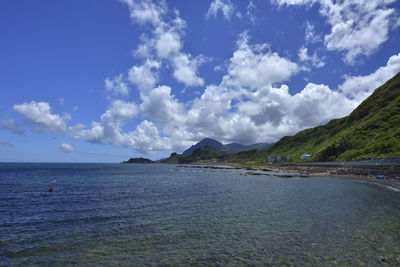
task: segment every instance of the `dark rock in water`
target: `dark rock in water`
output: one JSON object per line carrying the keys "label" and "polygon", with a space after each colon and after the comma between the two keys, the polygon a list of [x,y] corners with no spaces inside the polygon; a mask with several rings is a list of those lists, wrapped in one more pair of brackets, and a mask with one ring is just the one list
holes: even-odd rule
{"label": "dark rock in water", "polygon": [[143,164],[150,164],[155,162],[146,158],[131,158],[127,161],[121,162],[124,163],[128,163]]}

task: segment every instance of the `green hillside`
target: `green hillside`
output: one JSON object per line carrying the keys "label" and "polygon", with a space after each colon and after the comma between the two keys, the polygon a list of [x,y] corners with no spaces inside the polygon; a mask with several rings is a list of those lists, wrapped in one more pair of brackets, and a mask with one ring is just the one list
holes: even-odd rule
{"label": "green hillside", "polygon": [[335,119],[324,125],[302,131],[293,136],[285,136],[267,150],[249,150],[236,153],[227,153],[207,146],[194,150],[192,155],[186,156],[181,154],[173,153],[169,158],[162,161],[164,163],[192,163],[225,162],[238,163],[244,165],[262,165],[267,157],[272,155],[290,158],[292,163],[302,161],[301,155],[305,153],[312,155],[305,161],[349,161],[373,158],[400,158],[400,73],[375,90],[373,94],[358,106],[349,116],[339,119]]}
{"label": "green hillside", "polygon": [[309,129],[304,130],[293,136],[288,136],[284,137],[267,150],[266,156],[271,155],[282,155],[287,157],[291,157],[294,161],[300,161],[301,154],[306,153],[312,155],[307,161],[327,161],[358,160],[370,158],[400,158],[400,72],[397,75],[375,90],[373,94],[358,106],[349,116],[339,119],[332,120],[328,124]]}
{"label": "green hillside", "polygon": [[264,160],[260,160],[265,152],[260,151],[256,149],[238,152],[239,153],[228,153],[223,151],[219,151],[211,147],[207,146],[200,148],[196,149],[191,155],[187,156],[182,154],[172,153],[170,157],[161,161],[161,163],[178,164],[184,164],[197,163],[195,164],[204,163],[227,163],[225,162],[234,163],[239,163],[245,165],[260,165]]}

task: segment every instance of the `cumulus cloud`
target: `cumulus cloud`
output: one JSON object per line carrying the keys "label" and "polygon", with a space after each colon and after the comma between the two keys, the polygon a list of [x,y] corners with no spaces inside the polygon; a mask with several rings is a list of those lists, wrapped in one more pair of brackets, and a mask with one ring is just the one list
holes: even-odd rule
{"label": "cumulus cloud", "polygon": [[135,147],[135,149],[143,153],[150,153],[154,151],[167,150],[171,150],[172,148],[170,138],[162,137],[158,128],[154,123],[146,120],[144,120],[138,125],[134,131],[127,135],[127,140],[131,145]]}
{"label": "cumulus cloud", "polygon": [[[179,149],[183,149],[182,145],[188,145],[187,141],[179,142],[179,140],[172,140],[168,137],[163,137],[157,126],[152,122],[145,120],[137,126],[135,130],[130,132],[126,132],[122,129],[125,123],[136,116],[139,111],[137,106],[133,103],[120,100],[115,100],[101,116],[99,121],[93,121],[88,128],[82,124],[77,124],[72,126],[68,126],[62,120],[60,115],[51,113],[51,109],[49,104],[44,102],[32,102],[14,106],[14,110],[27,118],[37,131],[41,131],[62,132],[75,138],[84,140],[91,143],[106,143],[120,146],[131,147],[143,153],[150,153],[153,151]],[[147,111],[153,104],[157,104],[157,94],[168,96],[170,103],[165,103],[164,110],[174,117],[178,110],[174,109],[174,105],[178,105],[170,94],[170,88],[161,87],[158,93],[157,91],[150,95],[150,101],[141,106]],[[64,143],[60,145],[61,152],[72,152],[74,149],[71,145]],[[159,114],[161,120],[163,114]],[[5,140],[2,144],[6,145]],[[167,109],[172,108],[172,110]]]}
{"label": "cumulus cloud", "polygon": [[357,57],[361,55],[369,55],[376,51],[382,43],[387,40],[390,28],[396,18],[394,9],[388,6],[397,0],[379,0],[373,1],[363,0],[357,1],[353,0],[335,1],[313,0],[274,0],[278,5],[311,5],[315,3],[320,3],[320,14],[326,18],[331,27],[331,32],[324,37],[324,43],[328,50],[345,51],[344,61],[349,64],[354,64]]}
{"label": "cumulus cloud", "polygon": [[304,89],[299,93],[293,96],[292,101],[292,114],[289,114],[298,125],[298,128],[306,128],[326,123],[333,118],[340,118],[347,115],[357,106],[356,102],[349,99],[340,92],[334,91],[327,86],[322,84],[318,84],[308,83]]}
{"label": "cumulus cloud", "polygon": [[137,113],[137,108],[135,104],[130,102],[126,102],[121,100],[115,100],[109,108],[101,117],[101,121],[107,123],[114,123],[118,124],[125,120],[133,118]]}
{"label": "cumulus cloud", "polygon": [[339,88],[346,96],[350,98],[354,98],[359,104],[370,95],[376,88],[380,86],[400,71],[400,52],[399,54],[391,56],[387,62],[386,66],[381,67],[374,72],[368,75],[360,76],[347,76],[344,83],[339,86]]}
{"label": "cumulus cloud", "polygon": [[66,143],[62,143],[60,146],[60,151],[64,153],[70,153],[74,151],[74,147],[71,145]]}
{"label": "cumulus cloud", "polygon": [[[157,82],[158,70],[163,64],[170,64],[173,69],[173,76],[177,81],[182,83],[187,86],[198,86],[203,85],[204,81],[199,75],[197,69],[204,61],[202,56],[193,57],[188,53],[182,51],[183,45],[182,38],[187,23],[179,16],[179,12],[175,11],[175,17],[172,19],[165,16],[168,10],[164,1],[156,3],[150,3],[150,1],[144,1],[142,5],[133,0],[129,1],[125,0],[124,3],[128,4],[133,21],[138,22],[142,24],[149,23],[153,26],[150,36],[142,37],[142,42],[136,50],[135,55],[145,59],[142,65],[133,66],[129,71],[129,80],[141,90],[155,86]],[[142,18],[139,14],[142,12],[149,14]],[[150,10],[143,11],[147,8]]]}
{"label": "cumulus cloud", "polygon": [[129,81],[137,86],[141,92],[145,92],[151,90],[156,84],[158,80],[158,75],[156,71],[160,68],[161,64],[161,63],[155,60],[153,60],[147,59],[143,65],[137,66],[133,66],[129,71]]}
{"label": "cumulus cloud", "polygon": [[171,31],[166,31],[159,29],[160,33],[155,43],[156,52],[159,58],[167,58],[172,54],[178,53],[182,46],[179,34],[177,32]]}
{"label": "cumulus cloud", "polygon": [[184,123],[184,121],[181,116],[184,115],[185,110],[183,105],[176,100],[171,94],[171,88],[166,86],[161,86],[154,89],[148,96],[144,97],[142,104],[140,105],[140,109],[143,114],[148,116],[159,123],[163,125],[178,125]]}
{"label": "cumulus cloud", "polygon": [[256,45],[248,45],[248,38],[247,34],[243,34],[238,43],[238,49],[234,52],[233,56],[230,60],[230,64],[228,68],[228,74],[230,75],[223,78],[231,85],[242,87],[258,88],[270,84],[286,80],[291,76],[300,70],[299,66],[295,63],[287,59],[280,56],[276,53],[269,51],[268,44]]}
{"label": "cumulus cloud", "polygon": [[26,117],[29,123],[33,124],[35,129],[40,132],[47,131],[64,132],[68,129],[64,120],[60,115],[51,113],[51,109],[49,103],[45,102],[35,102],[33,101],[29,103],[25,103],[13,106],[13,110]]}
{"label": "cumulus cloud", "polygon": [[225,120],[229,120],[229,111],[231,108],[231,100],[240,95],[238,93],[223,86],[209,85],[200,97],[195,99],[187,115],[187,126],[193,134],[195,139],[201,138],[201,136],[222,139],[216,137],[223,137],[228,129],[224,128],[223,124]]}
{"label": "cumulus cloud", "polygon": [[124,82],[123,76],[124,75],[120,74],[112,78],[107,77],[105,80],[105,85],[106,91],[107,91],[115,95],[129,96],[129,88],[126,82]]}
{"label": "cumulus cloud", "polygon": [[191,59],[190,55],[181,53],[173,57],[172,61],[174,66],[174,70],[173,75],[177,80],[183,83],[188,86],[199,86],[204,84],[204,80],[197,75],[197,68],[203,61],[201,57],[195,59]]}
{"label": "cumulus cloud", "polygon": [[206,136],[227,142],[231,141],[247,143],[260,142],[274,142],[284,135],[293,134],[303,129],[326,123],[331,119],[345,116],[355,108],[355,102],[346,98],[342,93],[333,91],[329,87],[310,83],[298,94],[293,96],[289,94],[287,86],[275,87],[270,85],[254,90],[233,90],[219,86],[209,86],[201,97],[195,100],[187,116],[186,124],[192,135],[187,135],[194,139]]}
{"label": "cumulus cloud", "polygon": [[86,141],[94,143],[109,143],[119,145],[125,145],[124,137],[121,133],[122,127],[126,121],[135,117],[138,111],[136,105],[133,103],[127,102],[120,100],[115,100],[111,105],[106,112],[101,115],[100,122],[92,122],[90,129],[80,129],[80,127],[72,129],[73,135],[77,138],[85,139]]}
{"label": "cumulus cloud", "polygon": [[229,0],[214,0],[210,5],[210,6],[206,15],[206,17],[208,20],[211,16],[216,17],[219,11],[221,12],[224,18],[228,21],[230,21],[231,17],[234,12],[235,7],[234,7],[233,3]]}

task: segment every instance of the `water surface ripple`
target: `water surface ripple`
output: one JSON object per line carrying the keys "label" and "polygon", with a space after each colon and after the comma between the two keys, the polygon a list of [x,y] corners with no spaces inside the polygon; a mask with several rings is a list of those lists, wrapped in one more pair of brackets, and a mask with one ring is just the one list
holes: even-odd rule
{"label": "water surface ripple", "polygon": [[[220,171],[203,169],[179,168],[169,165],[75,164],[4,164],[0,165],[0,265],[19,265],[96,264],[119,265],[286,265],[370,265],[387,264],[393,266],[400,264],[400,193],[380,186],[355,181],[323,178],[302,178],[284,179],[271,176],[243,176],[241,170]],[[57,179],[55,192],[47,193],[49,182],[53,178]]]}

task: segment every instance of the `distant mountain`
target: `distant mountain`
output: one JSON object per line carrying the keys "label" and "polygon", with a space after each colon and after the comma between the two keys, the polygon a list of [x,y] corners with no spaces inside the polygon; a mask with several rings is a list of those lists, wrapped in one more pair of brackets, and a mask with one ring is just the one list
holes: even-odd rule
{"label": "distant mountain", "polygon": [[236,153],[242,151],[254,149],[261,150],[263,150],[271,146],[273,144],[264,143],[260,143],[249,145],[244,145],[237,143],[232,143],[225,145],[213,139],[207,138],[206,138],[197,143],[198,144],[193,145],[182,153],[183,155],[188,156],[192,155],[192,153],[196,150],[200,148],[209,147],[214,149],[218,151],[221,151],[229,153]]}
{"label": "distant mountain", "polygon": [[288,136],[284,137],[267,150],[267,155],[281,155],[295,159],[297,162],[304,153],[310,154],[309,161],[331,161],[358,160],[372,158],[400,158],[400,73],[399,73],[378,88],[348,116],[340,119],[335,119],[324,125],[302,131],[293,136]]}
{"label": "distant mountain", "polygon": [[144,164],[150,164],[155,162],[146,158],[131,158],[127,161],[121,162],[124,163],[129,163]]}
{"label": "distant mountain", "polygon": [[215,140],[208,138],[206,138],[197,143],[198,144],[193,145],[182,153],[183,155],[187,156],[191,155],[194,151],[200,148],[206,147],[207,146],[215,149],[216,150],[222,150],[224,147],[225,146],[221,143]]}

